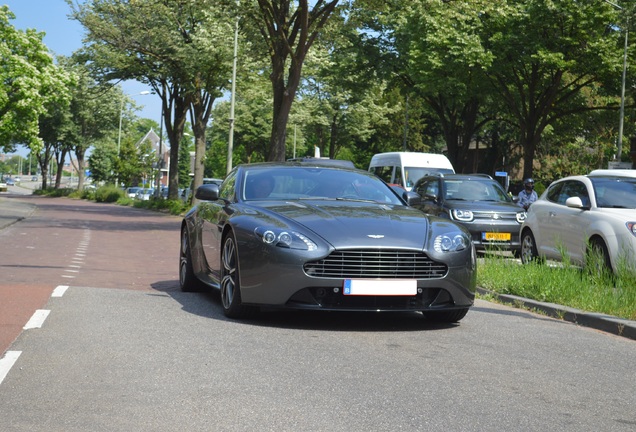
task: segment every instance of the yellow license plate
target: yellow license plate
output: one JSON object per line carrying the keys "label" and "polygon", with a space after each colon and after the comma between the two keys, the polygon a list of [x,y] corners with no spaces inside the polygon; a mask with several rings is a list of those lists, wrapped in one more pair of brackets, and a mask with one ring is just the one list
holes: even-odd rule
{"label": "yellow license plate", "polygon": [[510,241],[511,239],[511,235],[512,234],[508,233],[486,232],[482,234],[482,239],[488,241]]}

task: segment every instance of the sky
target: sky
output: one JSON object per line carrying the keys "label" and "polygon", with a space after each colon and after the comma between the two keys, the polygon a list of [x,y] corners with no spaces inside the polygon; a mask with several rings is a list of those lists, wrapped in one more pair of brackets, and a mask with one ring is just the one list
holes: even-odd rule
{"label": "sky", "polygon": [[[24,30],[28,28],[37,30],[45,33],[43,42],[53,54],[69,56],[75,51],[82,47],[82,40],[85,32],[83,27],[77,21],[69,19],[70,8],[64,0],[0,0],[0,5],[7,5],[16,17],[9,22],[17,29]],[[161,105],[159,96],[153,94],[141,95],[139,93],[152,90],[147,86],[135,81],[127,81],[121,84],[124,92],[130,96],[141,109],[136,114],[141,117],[154,120],[159,124],[161,116]]]}

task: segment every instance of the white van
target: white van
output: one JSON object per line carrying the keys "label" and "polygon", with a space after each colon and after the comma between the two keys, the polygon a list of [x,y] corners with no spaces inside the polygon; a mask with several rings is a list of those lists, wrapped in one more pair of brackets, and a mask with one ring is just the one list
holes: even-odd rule
{"label": "white van", "polygon": [[390,152],[386,153],[380,153],[373,156],[369,166],[369,171],[375,174],[389,184],[394,185],[398,185],[409,191],[417,181],[424,176],[429,174],[442,173],[446,174],[455,172],[451,163],[447,157],[441,154],[410,152]]}

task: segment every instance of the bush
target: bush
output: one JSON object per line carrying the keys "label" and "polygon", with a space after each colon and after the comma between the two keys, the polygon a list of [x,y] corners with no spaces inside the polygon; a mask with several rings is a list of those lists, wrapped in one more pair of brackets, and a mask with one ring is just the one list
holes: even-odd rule
{"label": "bush", "polygon": [[94,194],[94,198],[96,202],[111,203],[115,203],[121,198],[125,197],[125,192],[119,188],[113,185],[107,185],[98,188]]}

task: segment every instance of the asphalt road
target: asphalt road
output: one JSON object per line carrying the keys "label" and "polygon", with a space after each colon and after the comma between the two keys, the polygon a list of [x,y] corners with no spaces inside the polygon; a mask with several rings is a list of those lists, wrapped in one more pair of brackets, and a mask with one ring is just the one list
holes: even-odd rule
{"label": "asphalt road", "polygon": [[[634,431],[636,427],[635,367],[636,341],[512,308],[479,300],[460,325],[429,325],[418,314],[287,313],[267,312],[250,321],[234,321],[224,318],[216,293],[182,293],[178,290],[177,273],[180,218],[131,208],[59,198],[2,196],[3,200],[28,208],[28,216],[0,230],[0,431],[443,431]],[[29,321],[33,315],[46,317],[40,322]],[[12,363],[3,376],[2,366]]]}

